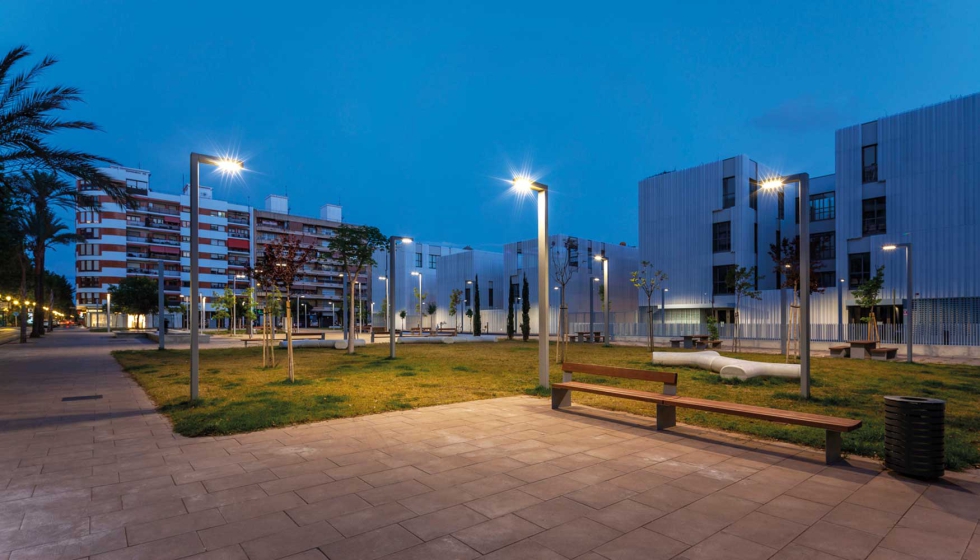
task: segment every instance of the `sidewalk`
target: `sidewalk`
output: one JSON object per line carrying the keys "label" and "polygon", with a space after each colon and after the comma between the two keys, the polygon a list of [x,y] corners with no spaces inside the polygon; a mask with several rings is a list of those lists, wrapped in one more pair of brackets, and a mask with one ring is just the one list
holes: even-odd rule
{"label": "sidewalk", "polygon": [[[139,387],[124,374],[109,354],[111,349],[147,348],[146,343],[80,331],[63,331],[28,344],[0,346],[0,560],[142,559],[253,560],[539,559],[626,560],[637,558],[820,560],[937,558],[980,559],[980,475],[956,472],[933,484],[882,473],[877,463],[859,459],[826,468],[813,450],[683,426],[657,433],[653,419],[575,406],[564,412],[551,411],[548,399],[510,397],[330,421],[226,437],[176,437]],[[63,400],[98,395],[100,400]]]}

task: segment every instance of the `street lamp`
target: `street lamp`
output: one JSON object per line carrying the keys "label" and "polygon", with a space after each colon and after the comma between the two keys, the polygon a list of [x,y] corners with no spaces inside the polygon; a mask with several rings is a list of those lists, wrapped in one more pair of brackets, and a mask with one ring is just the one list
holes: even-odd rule
{"label": "street lamp", "polygon": [[589,304],[590,302],[589,319],[589,331],[588,338],[591,343],[595,343],[594,330],[594,300],[593,296],[594,292],[594,284],[600,282],[599,277],[590,277],[591,281],[589,284],[590,288],[590,297]]}
{"label": "street lamp", "polygon": [[233,294],[232,317],[232,332],[233,336],[237,336],[237,321],[236,317],[237,299],[237,279],[246,277],[242,274],[238,274],[236,273],[233,277]]}
{"label": "street lamp", "polygon": [[801,373],[800,393],[803,398],[810,398],[810,241],[809,229],[810,223],[809,184],[809,173],[799,173],[791,175],[769,179],[761,185],[763,189],[774,190],[782,188],[788,184],[799,183],[799,200],[798,209],[800,240],[799,244],[800,272],[800,359]]}
{"label": "street lamp", "polygon": [[539,325],[538,329],[539,337],[539,384],[545,388],[549,387],[549,320],[548,292],[547,287],[549,283],[549,254],[547,234],[548,228],[548,213],[547,200],[548,186],[537,182],[525,177],[514,177],[513,186],[517,191],[524,193],[537,192],[538,246],[537,250],[538,258],[538,297]]}
{"label": "street lamp", "polygon": [[609,303],[608,268],[608,259],[605,255],[605,249],[602,249],[600,254],[595,256],[595,260],[602,262],[603,276],[603,298],[605,322],[604,345],[609,347],[611,340],[611,323],[610,319],[611,313],[611,309]]}
{"label": "street lamp", "polygon": [[[199,284],[199,194],[200,189],[199,172],[199,164],[214,165],[223,173],[239,173],[244,166],[242,161],[205,155],[191,152],[190,157],[190,187],[189,191],[190,203],[190,296],[191,307],[190,315],[196,319],[198,310]],[[191,321],[190,361],[190,397],[192,401],[198,399],[199,355],[199,332],[198,321]]]}
{"label": "street lamp", "polygon": [[912,363],[913,359],[912,355],[913,315],[913,293],[912,248],[911,243],[899,243],[882,246],[882,250],[891,251],[901,248],[905,249],[907,269],[907,306],[905,311],[906,335],[906,344],[907,362]]}
{"label": "street lamp", "polygon": [[423,335],[422,334],[422,313],[423,309],[422,307],[423,303],[422,284],[422,274],[418,271],[412,271],[411,274],[413,276],[417,276],[419,281],[419,297],[418,295],[419,303],[419,336]]}
{"label": "street lamp", "polygon": [[111,293],[107,293],[107,333],[111,332]]}
{"label": "street lamp", "polygon": [[844,340],[843,333],[843,293],[845,288],[844,285],[845,279],[840,277],[838,287],[838,341],[841,342]]}
{"label": "street lamp", "polygon": [[396,357],[395,342],[395,314],[391,307],[395,299],[396,275],[396,246],[398,242],[405,244],[410,244],[414,241],[409,237],[390,236],[388,240],[389,264],[389,270],[386,281],[386,294],[387,300],[386,313],[386,317],[389,333],[389,359],[393,359]]}
{"label": "street lamp", "polygon": [[[662,324],[665,329],[665,318],[666,314],[665,305],[665,293],[670,290],[665,287],[661,289],[662,291],[661,312]],[[664,333],[663,336],[667,336]]]}
{"label": "street lamp", "polygon": [[[378,279],[385,282],[385,287],[384,294],[387,299],[388,291],[388,280],[387,276],[379,276]],[[389,321],[388,320],[388,308],[391,303],[386,300],[384,311],[385,315],[384,324],[387,325]],[[374,303],[372,300],[372,304]]]}

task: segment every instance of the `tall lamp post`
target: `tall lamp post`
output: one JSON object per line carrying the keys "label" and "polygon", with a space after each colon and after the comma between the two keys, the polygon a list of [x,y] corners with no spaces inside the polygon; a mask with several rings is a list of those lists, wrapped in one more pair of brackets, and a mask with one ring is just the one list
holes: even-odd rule
{"label": "tall lamp post", "polygon": [[388,315],[388,308],[391,303],[387,301],[388,293],[388,276],[379,276],[378,279],[384,281],[385,283],[384,297],[386,298],[385,305],[383,312],[385,313],[384,318],[384,323],[386,326],[389,324]]}
{"label": "tall lamp post", "polygon": [[604,341],[604,346],[609,346],[611,341],[611,319],[610,321],[611,311],[609,301],[608,268],[608,259],[605,255],[605,251],[603,248],[601,253],[595,256],[595,260],[602,262],[603,276],[603,297],[605,324]]}
{"label": "tall lamp post", "polygon": [[246,277],[244,275],[236,273],[233,277],[233,294],[232,317],[232,332],[233,336],[237,336],[237,319],[236,315],[237,301],[237,279]]}
{"label": "tall lamp post", "polygon": [[392,307],[395,297],[396,279],[396,248],[398,242],[405,244],[409,244],[413,242],[412,238],[408,237],[390,236],[388,240],[389,265],[386,283],[386,296],[387,300],[386,315],[389,333],[389,358],[393,360],[396,356],[395,343],[396,320],[394,310]]}
{"label": "tall lamp post", "polygon": [[[106,298],[107,304],[107,333],[111,332],[111,293],[107,293],[107,300]],[[26,320],[24,317],[22,320]]]}
{"label": "tall lamp post", "polygon": [[801,368],[800,387],[800,393],[803,398],[810,398],[810,245],[809,227],[810,223],[809,184],[809,173],[799,173],[771,179],[764,182],[761,188],[768,189],[779,189],[789,184],[799,183],[799,203],[798,207],[800,240],[799,244],[800,272],[800,363]]}
{"label": "tall lamp post", "polygon": [[531,180],[525,177],[518,177],[513,180],[513,185],[516,190],[526,193],[537,192],[538,249],[537,247],[538,263],[538,313],[539,324],[538,328],[539,344],[539,384],[546,389],[550,386],[549,379],[549,317],[548,290],[549,280],[548,216],[547,196],[548,186]]}
{"label": "tall lamp post", "polygon": [[419,318],[418,322],[419,328],[419,336],[423,335],[422,334],[422,319],[423,307],[422,280],[422,276],[421,272],[417,271],[412,271],[411,274],[413,276],[417,276],[419,281],[419,293],[418,297],[419,301]]}
{"label": "tall lamp post", "polygon": [[164,260],[158,261],[158,350],[165,350],[165,331],[164,327],[165,315],[164,317],[165,307],[164,280]]}
{"label": "tall lamp post", "polygon": [[904,247],[905,251],[907,270],[907,301],[905,313],[906,346],[907,362],[912,364],[913,358],[912,352],[913,318],[913,282],[912,259],[912,247],[911,243],[900,243],[882,246],[882,250],[891,251]]}
{"label": "tall lamp post", "polygon": [[[197,318],[199,298],[199,196],[200,189],[199,170],[200,164],[213,165],[225,173],[238,173],[244,168],[243,161],[200,154],[191,152],[190,157],[190,187],[189,192],[190,204],[190,289],[191,317]],[[199,330],[198,321],[191,321],[190,361],[190,397],[192,401],[198,399],[199,359]]]}
{"label": "tall lamp post", "polygon": [[838,341],[841,342],[844,340],[843,329],[843,293],[845,288],[844,285],[845,279],[840,277],[838,285]]}
{"label": "tall lamp post", "polygon": [[[665,294],[669,289],[665,287],[662,290],[661,313],[661,322],[665,330],[665,319],[666,315],[665,304]],[[666,334],[662,332],[662,336],[666,336]]]}

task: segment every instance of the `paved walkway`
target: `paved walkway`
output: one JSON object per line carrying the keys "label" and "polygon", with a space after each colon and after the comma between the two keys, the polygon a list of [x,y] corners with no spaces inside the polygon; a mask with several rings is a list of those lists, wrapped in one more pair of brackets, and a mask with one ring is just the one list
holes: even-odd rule
{"label": "paved walkway", "polygon": [[[107,352],[112,348],[145,347],[137,341],[113,340],[102,334],[66,331],[26,345],[0,346],[0,560],[90,558],[95,559],[324,559],[542,559],[729,558],[738,559],[980,559],[980,476],[957,473],[931,485],[893,476],[862,460],[827,469],[816,452],[684,427],[658,434],[650,419],[574,406],[571,412],[552,412],[546,399],[514,397],[318,423],[232,437],[187,439],[174,435],[140,389],[123,374]],[[66,401],[62,398],[97,395],[102,399]]]}

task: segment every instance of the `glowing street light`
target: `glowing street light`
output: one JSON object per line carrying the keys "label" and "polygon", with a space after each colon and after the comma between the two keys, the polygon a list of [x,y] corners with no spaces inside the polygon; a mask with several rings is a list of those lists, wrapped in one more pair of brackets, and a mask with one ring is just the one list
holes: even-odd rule
{"label": "glowing street light", "polygon": [[907,271],[907,301],[904,320],[906,332],[905,336],[906,340],[907,363],[913,363],[912,350],[913,318],[912,314],[913,310],[912,250],[911,243],[897,243],[883,246],[882,249],[886,251],[893,251],[899,248],[905,248]]}
{"label": "glowing street light", "polygon": [[549,261],[547,257],[549,253],[547,233],[548,229],[548,213],[547,200],[548,186],[534,181],[527,177],[515,177],[512,183],[515,190],[522,193],[537,193],[538,241],[538,306],[539,324],[538,328],[539,348],[539,384],[546,389],[550,386],[549,377],[549,308],[548,302],[549,292],[547,288],[549,284]]}
{"label": "glowing street light", "polygon": [[810,398],[810,236],[809,232],[810,218],[809,189],[809,173],[800,173],[786,176],[772,178],[763,182],[760,187],[767,190],[778,190],[789,184],[799,183],[799,203],[798,208],[800,240],[799,244],[800,274],[800,364],[801,368],[800,387],[800,393],[803,398]]}
{"label": "glowing street light", "polygon": [[244,168],[244,163],[239,160],[205,155],[191,152],[190,157],[190,187],[189,191],[190,203],[190,299],[191,308],[189,315],[196,319],[191,321],[190,362],[190,397],[192,401],[198,399],[199,355],[199,327],[197,317],[199,301],[199,196],[200,189],[199,170],[200,164],[216,166],[221,173],[232,174],[239,174]]}
{"label": "glowing street light", "polygon": [[388,240],[389,264],[389,271],[387,277],[381,277],[386,279],[386,322],[388,326],[389,334],[389,359],[394,359],[396,356],[395,341],[396,322],[394,310],[391,307],[395,299],[396,275],[396,247],[399,242],[403,244],[410,244],[414,241],[411,237],[390,236]]}
{"label": "glowing street light", "polygon": [[601,249],[601,253],[595,256],[595,260],[602,262],[603,276],[602,287],[603,285],[603,299],[605,323],[604,342],[604,346],[609,346],[611,341],[611,323],[610,319],[611,311],[609,303],[608,267],[608,259],[605,255],[605,249]]}

